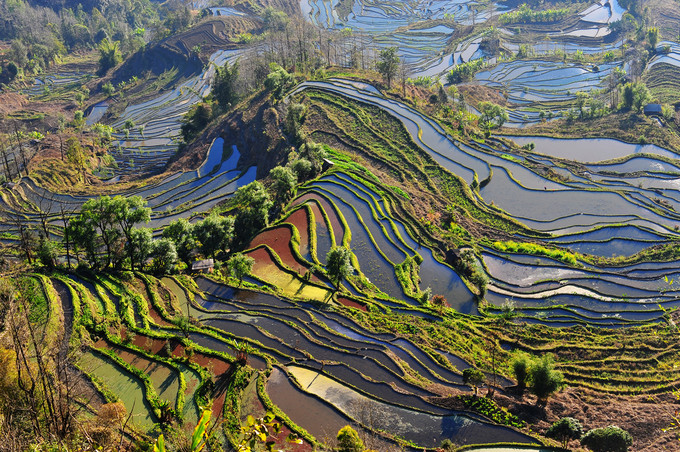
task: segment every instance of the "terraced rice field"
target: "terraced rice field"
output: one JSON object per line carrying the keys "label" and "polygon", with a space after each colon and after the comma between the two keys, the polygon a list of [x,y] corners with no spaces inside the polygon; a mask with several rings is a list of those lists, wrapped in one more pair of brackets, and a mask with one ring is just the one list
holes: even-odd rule
{"label": "terraced rice field", "polygon": [[[341,153],[330,151],[337,164],[318,177],[299,186],[277,221],[258,233],[244,252],[256,261],[244,289],[225,285],[217,277],[153,277],[134,272],[119,278],[90,274],[62,274],[49,278],[67,313],[73,342],[85,331],[90,336],[77,363],[110,402],[119,398],[132,413],[136,429],[147,432],[170,406],[189,429],[206,408],[233,428],[247,415],[274,409],[287,428],[304,438],[303,451],[334,435],[349,422],[391,444],[398,440],[417,448],[433,448],[448,438],[458,444],[514,443],[510,446],[471,448],[477,451],[543,451],[527,432],[493,423],[481,414],[444,408],[436,400],[455,391],[470,391],[463,383],[462,370],[476,364],[457,355],[478,358],[477,336],[488,334],[504,346],[537,351],[554,347],[553,338],[533,338],[532,324],[555,326],[632,327],[660,321],[680,305],[680,264],[663,255],[645,263],[625,259],[653,248],[670,250],[678,244],[680,168],[674,151],[651,145],[641,146],[610,140],[557,140],[539,137],[491,137],[485,142],[455,140],[446,128],[409,105],[382,95],[378,88],[357,80],[334,79],[301,83],[286,99],[303,99],[315,113],[333,126],[336,140],[367,155],[382,145],[393,160],[380,155],[390,177],[407,181],[394,159],[411,169],[414,182],[442,197],[441,180],[431,180],[432,168],[441,169],[467,197],[459,209],[474,211],[482,220],[510,226],[504,241],[475,243],[481,270],[490,280],[484,293],[453,268],[450,254],[404,206],[410,198]],[[455,65],[486,56],[477,35],[457,43],[451,53],[443,52],[455,30],[443,20],[454,14],[457,24],[466,25],[503,12],[498,6],[480,11],[476,3],[417,2],[405,4],[304,0],[301,7],[311,22],[324,28],[361,30],[346,45],[376,44],[381,48],[396,45],[415,74],[439,76]],[[113,125],[116,129],[118,175],[160,170],[176,150],[182,116],[209,91],[214,66],[238,58],[238,51],[215,52],[208,70],[151,100],[128,107]],[[476,75],[476,82],[501,92],[511,106],[510,125],[519,127],[538,122],[540,111],[557,114],[573,105],[577,91],[596,92],[621,61],[595,66],[538,59],[495,62]],[[122,193],[142,196],[153,210],[151,225],[157,235],[173,219],[203,215],[256,177],[256,167],[243,168],[240,150],[217,137],[199,169],[167,175],[161,182]],[[602,377],[602,350],[617,348],[612,333],[595,359],[579,357],[561,367],[569,379],[615,393],[652,392],[668,389],[679,377],[675,368],[664,368],[637,388],[627,385],[643,365],[665,360],[672,347],[655,349],[652,358],[630,359],[619,382]],[[550,35],[544,50],[605,51],[606,26],[624,13],[614,0],[602,1],[584,10],[572,27]],[[43,211],[59,237],[61,207],[75,211],[88,197],[50,193],[25,177],[15,190],[2,196],[3,209],[20,211],[29,224],[38,225]],[[321,271],[329,249],[343,244],[352,250],[354,273],[337,287]],[[459,315],[448,316],[420,304],[426,290],[443,297]],[[505,313],[510,306],[515,317],[507,332],[493,318],[468,322],[470,315]],[[650,69],[674,67],[675,43],[651,60]],[[104,103],[93,106],[87,124],[99,122],[108,107]],[[243,15],[231,7],[214,7],[214,15]],[[533,152],[508,145],[505,140],[536,144]],[[342,134],[349,121],[356,132],[353,143]],[[454,326],[444,334],[434,326],[441,321]],[[310,137],[330,133],[317,123]],[[1,229],[14,236],[18,232],[11,223]],[[128,119],[136,125],[126,133],[121,130]],[[529,331],[520,341],[515,326]],[[249,346],[245,367],[242,344]],[[413,340],[427,330],[427,340]],[[391,333],[401,328],[412,335]]]}
{"label": "terraced rice field", "polygon": [[[674,192],[678,175],[673,152],[654,146],[638,146],[614,141],[560,140],[526,137],[518,138],[518,143],[535,142],[535,153],[493,152],[489,149],[459,146],[430,120],[396,101],[385,99],[369,89],[358,89],[339,81],[306,83],[300,90],[322,91],[381,108],[399,121],[419,147],[470,184],[475,180],[485,180],[479,194],[485,203],[501,209],[532,229],[553,234],[546,242],[569,251],[603,257],[630,256],[654,245],[674,244],[677,239],[677,200]],[[484,254],[484,263],[492,280],[487,299],[493,312],[499,312],[504,303],[514,303],[528,320],[559,325],[570,325],[582,322],[599,325],[620,325],[657,320],[663,316],[664,310],[677,305],[677,294],[667,289],[661,294],[665,275],[674,276],[665,264],[648,264],[636,283],[630,267],[604,269],[593,267],[578,259],[569,263],[548,259],[534,259],[519,251],[514,254],[504,253],[489,247]],[[389,262],[401,260],[407,250],[391,246],[394,242],[372,239],[370,248],[365,251],[359,246],[360,262],[372,262],[371,272],[379,277],[384,291],[394,296],[399,290],[384,275]],[[337,183],[339,178],[323,178],[309,185],[336,203],[349,199],[356,210],[362,201]],[[560,182],[547,178],[546,167],[562,176]],[[579,166],[565,166],[563,159],[583,161]],[[521,274],[540,276],[524,280]],[[432,274],[421,267],[421,274]],[[351,211],[343,216],[351,218]]]}
{"label": "terraced rice field", "polygon": [[588,92],[603,88],[605,79],[615,67],[620,67],[620,64],[608,64],[596,66],[570,63],[564,63],[536,60],[518,60],[506,63],[501,63],[489,70],[480,72],[475,75],[476,80],[483,85],[500,90],[509,102],[511,109],[508,125],[522,127],[539,122],[541,110],[545,114],[560,115],[562,111],[568,109],[576,98],[576,92]]}
{"label": "terraced rice field", "polygon": [[[423,382],[466,391],[460,372],[452,365],[445,365],[412,343],[390,334],[373,333],[347,317],[315,306],[253,291],[236,289],[201,277],[187,286],[188,279],[165,278],[160,280],[138,274],[124,283],[107,276],[87,276],[64,275],[59,279],[66,289],[57,291],[64,306],[72,306],[67,324],[89,331],[99,338],[86,348],[77,364],[111,400],[120,399],[133,414],[134,427],[145,432],[158,420],[160,403],[165,401],[175,408],[189,428],[197,418],[197,409],[211,399],[213,415],[220,416],[233,389],[212,382],[232,376],[239,371],[232,338],[250,343],[253,348],[248,362],[262,373],[251,378],[268,378],[265,394],[249,395],[252,401],[243,406],[269,406],[271,400],[301,427],[323,439],[323,428],[336,430],[337,425],[355,422],[362,428],[376,432],[387,427],[386,421],[372,421],[366,416],[375,411],[398,413],[399,436],[422,446],[431,446],[453,436],[459,443],[483,443],[491,440],[532,443],[533,439],[512,429],[493,425],[481,416],[470,413],[453,413],[429,402],[427,397],[435,395]],[[182,335],[173,321],[186,311],[199,322]],[[120,327],[101,330],[96,325],[105,320]],[[413,383],[413,375],[420,375],[420,384]],[[418,429],[409,429],[408,424],[419,425]]]}
{"label": "terraced rice field", "polygon": [[[179,145],[181,121],[190,108],[209,93],[215,66],[221,66],[238,57],[238,51],[217,51],[211,56],[206,70],[200,74],[185,81],[175,88],[157,97],[142,103],[128,106],[112,126],[118,131],[114,136],[118,140],[117,151],[112,152],[117,164],[117,174],[156,172],[163,169],[168,161],[176,152]],[[122,129],[127,121],[132,121],[136,127],[126,132]]]}

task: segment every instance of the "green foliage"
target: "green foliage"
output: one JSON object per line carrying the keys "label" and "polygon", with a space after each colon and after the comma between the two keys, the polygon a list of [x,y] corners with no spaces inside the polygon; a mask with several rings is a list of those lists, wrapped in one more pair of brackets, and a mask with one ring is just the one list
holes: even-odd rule
{"label": "green foliage", "polygon": [[267,28],[273,31],[281,31],[285,30],[289,22],[289,18],[287,14],[283,11],[277,10],[272,7],[266,7],[262,15],[262,18]]}
{"label": "green foliage", "polygon": [[102,90],[107,97],[111,97],[115,92],[115,88],[112,83],[109,81],[102,85]]}
{"label": "green foliage", "polygon": [[277,166],[271,170],[270,175],[273,181],[272,187],[276,198],[279,203],[284,203],[289,199],[291,194],[297,183],[297,175],[291,168],[287,167]]}
{"label": "green foliage", "polygon": [[627,452],[633,442],[632,437],[628,432],[614,425],[604,428],[599,428],[588,431],[581,440],[581,444],[595,452]]}
{"label": "green foliage", "polygon": [[174,243],[170,240],[166,238],[160,238],[160,239],[153,241],[150,253],[152,260],[152,271],[157,274],[167,274],[172,272],[175,266],[178,256]]}
{"label": "green foliage", "polygon": [[286,132],[294,139],[296,143],[304,143],[304,137],[301,128],[306,118],[307,110],[306,105],[298,103],[292,103],[287,109],[285,124]]}
{"label": "green foliage", "polygon": [[216,214],[212,214],[197,223],[193,226],[193,234],[201,251],[204,256],[215,258],[217,251],[226,250],[230,245],[234,235],[234,216],[224,217]]}
{"label": "green foliage", "polygon": [[364,452],[364,446],[363,442],[356,431],[350,426],[348,425],[343,427],[339,430],[337,435],[338,447],[338,452]]}
{"label": "green foliage", "polygon": [[407,83],[411,85],[425,87],[429,87],[433,85],[433,81],[431,77],[427,76],[419,76],[414,79],[410,78],[407,78]]}
{"label": "green foliage", "polygon": [[230,66],[228,62],[223,66],[215,68],[215,76],[212,83],[212,95],[221,109],[225,111],[229,109],[238,99],[238,87],[239,69],[238,62],[236,62]]}
{"label": "green foliage", "polygon": [[279,434],[282,426],[279,422],[276,422],[274,414],[267,412],[263,417],[255,419],[251,414],[247,416],[245,425],[241,426],[241,431],[242,437],[236,449],[239,452],[249,452],[257,450],[258,444],[266,444],[269,451],[274,450],[275,441],[266,441],[270,435],[274,436]]}
{"label": "green foliage", "polygon": [[286,71],[283,67],[275,63],[270,63],[270,72],[267,76],[264,82],[265,88],[270,91],[275,99],[280,99],[288,88],[294,84],[294,77]]}
{"label": "green foliage", "polygon": [[645,84],[641,82],[628,82],[621,89],[621,103],[618,108],[625,110],[633,109],[635,111],[640,112],[644,106],[652,100],[651,94]]}
{"label": "green foliage", "polygon": [[205,102],[201,102],[191,107],[191,108],[184,117],[182,121],[181,131],[184,142],[189,142],[199,134],[211,121],[214,115],[212,104]]}
{"label": "green foliage", "polygon": [[111,41],[107,38],[104,38],[99,44],[98,49],[100,54],[99,65],[99,75],[104,75],[110,69],[122,62],[122,56],[120,50],[119,41]]}
{"label": "green foliage", "polygon": [[481,114],[479,118],[479,124],[488,130],[489,129],[502,126],[508,119],[508,112],[499,105],[489,102],[480,102],[479,107]]}
{"label": "green foliage", "polygon": [[240,253],[234,253],[227,262],[227,267],[229,271],[233,277],[239,280],[239,286],[242,286],[243,278],[249,274],[250,274],[254,265],[255,261],[252,257],[244,255]]}
{"label": "green foliage", "polygon": [[378,60],[376,64],[376,70],[386,79],[389,89],[392,80],[397,73],[400,60],[397,54],[398,48],[396,47],[390,47],[380,51]]}
{"label": "green foliage", "polygon": [[491,398],[485,397],[475,397],[460,395],[458,398],[463,401],[465,408],[472,410],[483,415],[501,425],[506,425],[521,429],[526,427],[526,423],[514,415],[507,411],[507,409],[498,406]]}
{"label": "green foliage", "polygon": [[67,162],[74,166],[81,174],[84,174],[86,162],[87,162],[87,156],[79,141],[77,137],[69,137],[66,141],[65,145],[66,149],[66,156]]}
{"label": "green foliage", "polygon": [[563,386],[563,374],[555,370],[552,355],[547,354],[535,361],[534,361],[529,370],[530,391],[537,396],[537,404],[545,404],[550,396]]}
{"label": "green foliage", "polygon": [[447,81],[451,84],[458,84],[472,79],[475,73],[483,68],[485,64],[484,59],[481,58],[473,60],[454,66],[447,75]]}
{"label": "green foliage", "polygon": [[352,254],[350,250],[344,246],[342,247],[334,247],[329,250],[326,257],[326,271],[330,280],[335,284],[337,290],[339,289],[342,281],[350,276],[354,271],[351,258]]}
{"label": "green foliage", "polygon": [[59,257],[61,250],[60,244],[58,242],[41,237],[38,246],[37,253],[37,257],[41,264],[50,270],[56,268],[57,258]]}
{"label": "green foliage", "polygon": [[478,387],[485,383],[486,377],[482,371],[476,368],[471,367],[463,370],[463,382],[467,385],[473,388],[475,392],[476,397],[478,393]]}
{"label": "green foliage", "polygon": [[535,53],[533,49],[530,45],[526,44],[520,44],[517,55],[518,58],[526,58],[531,56]]}
{"label": "green foliage", "polygon": [[128,248],[128,252],[131,259],[132,267],[143,268],[147,259],[152,251],[153,244],[152,231],[148,228],[141,228],[137,229],[130,230],[130,238],[126,243],[126,247]]}
{"label": "green foliage", "polygon": [[502,24],[523,23],[546,22],[554,22],[565,18],[569,13],[569,8],[551,9],[540,11],[532,10],[526,3],[521,5],[518,9],[501,15],[499,19]]}
{"label": "green foliage", "polygon": [[[98,267],[119,266],[122,262],[123,256],[120,250],[127,250],[130,265],[132,270],[139,259],[135,256],[136,249],[132,237],[134,224],[149,222],[151,209],[145,206],[145,201],[139,196],[126,197],[120,196],[113,197],[103,196],[104,197],[90,199],[82,207],[79,215],[70,220],[67,230],[75,251],[81,249],[85,251],[91,265]],[[100,256],[105,259],[105,263],[100,262]]]}
{"label": "green foliage", "polygon": [[164,228],[162,237],[170,240],[174,245],[178,258],[184,262],[190,269],[191,265],[191,253],[196,247],[196,241],[193,230],[194,226],[185,218],[181,218],[174,221]]}
{"label": "green foliage", "polygon": [[515,242],[511,241],[503,242],[495,241],[492,245],[496,250],[503,252],[537,255],[549,257],[575,266],[578,265],[578,261],[575,255],[567,251],[558,249],[550,249],[534,243],[524,242]]}
{"label": "green foliage", "polygon": [[525,389],[527,384],[529,375],[529,371],[533,362],[531,358],[527,353],[519,352],[511,361],[510,363],[513,374],[516,380],[521,391]]}
{"label": "green foliage", "polygon": [[255,234],[268,225],[269,217],[269,211],[273,204],[268,193],[262,184],[258,180],[238,189],[234,197],[238,212],[234,224],[234,235],[233,248],[238,249],[242,249],[250,240]]}
{"label": "green foliage", "polygon": [[656,27],[650,27],[647,31],[647,41],[651,49],[655,49],[657,44],[659,40],[659,29]]}
{"label": "green foliage", "polygon": [[546,436],[558,440],[562,445],[562,447],[566,449],[570,440],[576,439],[580,439],[583,434],[583,427],[579,421],[570,417],[565,417],[553,423],[551,427],[546,431]]}

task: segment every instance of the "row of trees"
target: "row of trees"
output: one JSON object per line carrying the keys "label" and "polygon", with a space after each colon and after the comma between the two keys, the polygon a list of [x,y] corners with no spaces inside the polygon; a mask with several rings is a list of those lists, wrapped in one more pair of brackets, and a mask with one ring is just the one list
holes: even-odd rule
{"label": "row of trees", "polygon": [[[228,217],[213,214],[193,224],[184,219],[175,220],[165,228],[161,237],[155,240],[151,229],[138,226],[149,222],[151,212],[141,197],[105,196],[89,200],[82,207],[78,215],[71,219],[65,229],[63,242],[69,266],[73,257],[79,262],[85,260],[91,266],[99,269],[128,267],[132,270],[145,268],[151,258],[151,270],[161,273],[167,273],[173,269],[178,258],[189,268],[198,255],[215,258],[222,254],[228,256],[233,249],[242,249],[256,232],[267,225],[269,212],[273,204],[267,191],[261,183],[254,182],[239,189],[235,196],[238,214]],[[59,250],[55,247],[48,260],[53,263]]]}

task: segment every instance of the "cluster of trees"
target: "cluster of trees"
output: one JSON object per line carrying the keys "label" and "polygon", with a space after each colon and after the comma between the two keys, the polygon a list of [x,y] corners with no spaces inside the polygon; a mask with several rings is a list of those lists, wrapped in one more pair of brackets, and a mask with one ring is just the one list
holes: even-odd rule
{"label": "cluster of trees", "polygon": [[41,72],[59,56],[79,48],[92,48],[107,39],[112,42],[119,41],[123,52],[131,52],[144,45],[149,37],[146,30],[153,26],[159,28],[159,8],[149,0],[94,0],[86,2],[67,0],[55,2],[44,2],[20,0],[9,0],[0,4],[0,39],[12,42],[10,49],[6,54],[0,81],[7,83],[23,72],[36,74]]}
{"label": "cluster of trees", "polygon": [[595,452],[627,452],[633,441],[631,435],[626,431],[617,426],[613,425],[603,428],[597,428],[589,431],[584,435],[584,431],[583,427],[579,421],[571,417],[564,417],[552,424],[546,433],[547,437],[552,438],[560,442],[565,450],[571,440],[580,440],[582,446],[586,447]]}
{"label": "cluster of trees", "polygon": [[475,73],[484,67],[485,63],[483,58],[478,58],[480,59],[473,60],[454,66],[447,75],[447,81],[451,84],[458,84],[472,79]]}
{"label": "cluster of trees", "polygon": [[522,393],[528,388],[530,392],[537,396],[537,405],[545,405],[549,397],[563,386],[563,375],[555,369],[552,355],[547,354],[540,358],[535,359],[524,353],[519,353],[511,362],[512,371],[517,381],[519,390]]}
{"label": "cluster of trees", "polygon": [[648,89],[644,83],[640,82],[629,82],[622,86],[620,91],[621,93],[621,103],[619,104],[619,108],[625,110],[633,110],[639,113],[645,105],[652,101],[652,97]]}
{"label": "cluster of trees", "polygon": [[566,17],[569,13],[569,8],[539,10],[535,10],[525,3],[524,2],[517,10],[502,14],[499,19],[502,24],[523,23],[548,22],[552,22],[560,20]]}
{"label": "cluster of trees", "polygon": [[507,111],[499,105],[489,102],[484,101],[479,103],[478,108],[481,114],[478,121],[480,126],[487,130],[487,131],[493,128],[501,127],[509,118]]}
{"label": "cluster of trees", "polygon": [[[211,120],[223,113],[227,112],[243,95],[251,91],[255,86],[248,84],[241,76],[239,61],[232,64],[227,62],[223,66],[215,68],[215,75],[212,82],[210,95],[201,102],[192,107],[183,119],[181,133],[186,143],[195,137],[209,124]],[[276,100],[281,98],[287,89],[295,83],[294,77],[277,63],[272,62],[266,67],[259,68],[259,77],[261,82],[258,86],[264,85]]]}
{"label": "cluster of trees", "polygon": [[[192,224],[185,219],[179,219],[170,223],[163,231],[162,236],[154,239],[152,230],[141,226],[150,221],[151,211],[141,197],[105,196],[88,200],[76,215],[62,210],[61,217],[64,226],[62,243],[50,240],[51,235],[48,214],[43,215],[41,221],[43,228],[37,238],[34,229],[18,216],[9,218],[19,232],[20,247],[30,264],[36,258],[47,268],[55,268],[59,257],[65,254],[68,265],[86,263],[94,269],[148,269],[159,274],[174,271],[178,259],[189,268],[199,256],[222,259],[228,262],[233,275],[240,279],[250,271],[252,264],[247,258],[234,255],[233,251],[243,249],[257,232],[268,225],[270,211],[274,204],[268,191],[260,182],[256,181],[237,190],[234,198],[237,214],[233,216],[210,215]],[[51,205],[47,200],[40,206],[49,212]]]}

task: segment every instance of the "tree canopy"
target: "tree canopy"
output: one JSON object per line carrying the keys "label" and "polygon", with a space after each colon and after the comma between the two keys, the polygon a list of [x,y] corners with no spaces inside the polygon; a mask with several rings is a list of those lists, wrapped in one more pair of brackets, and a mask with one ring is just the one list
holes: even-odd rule
{"label": "tree canopy", "polygon": [[380,51],[378,60],[376,64],[377,71],[386,79],[389,89],[392,79],[396,76],[399,66],[400,59],[397,53],[397,47],[390,47]]}
{"label": "tree canopy", "polygon": [[340,283],[347,278],[353,273],[354,269],[351,262],[351,251],[342,245],[341,247],[334,247],[329,250],[326,257],[326,270],[329,278],[336,285],[336,290],[340,288]]}
{"label": "tree canopy", "polygon": [[632,436],[626,431],[615,425],[612,425],[605,428],[599,428],[588,431],[581,440],[581,444],[595,452],[627,452],[633,441]]}

